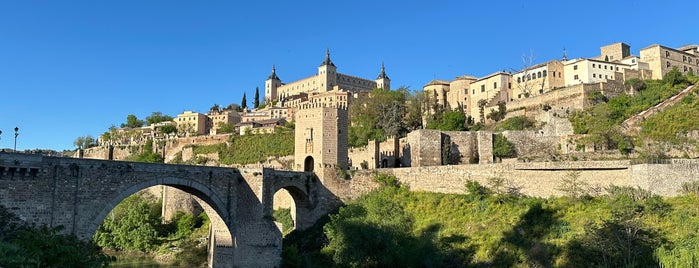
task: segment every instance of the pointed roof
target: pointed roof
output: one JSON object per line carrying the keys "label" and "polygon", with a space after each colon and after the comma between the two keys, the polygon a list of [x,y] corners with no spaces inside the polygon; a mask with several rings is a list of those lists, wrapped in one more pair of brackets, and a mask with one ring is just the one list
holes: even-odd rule
{"label": "pointed roof", "polygon": [[269,76],[268,79],[275,80],[281,80],[276,74],[275,64],[274,66],[273,64],[272,68],[272,72]]}
{"label": "pointed roof", "polygon": [[330,56],[329,49],[326,49],[326,55],[325,59],[320,66],[325,66],[327,65],[335,67],[334,63],[331,61]]}
{"label": "pointed roof", "polygon": [[390,78],[386,75],[385,70],[384,64],[382,61],[381,67],[381,71],[377,78],[378,79],[385,79],[390,80]]}
{"label": "pointed roof", "polygon": [[567,57],[566,50],[567,49],[563,48],[563,52],[562,61],[566,61],[568,60]]}

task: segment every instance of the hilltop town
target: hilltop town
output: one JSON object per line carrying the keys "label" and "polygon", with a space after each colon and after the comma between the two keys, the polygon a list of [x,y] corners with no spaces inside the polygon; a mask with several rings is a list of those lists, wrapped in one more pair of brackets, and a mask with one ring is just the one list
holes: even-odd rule
{"label": "hilltop town", "polygon": [[[630,46],[624,43],[615,43],[600,47],[600,55],[569,59],[564,50],[561,59],[553,59],[543,63],[530,63],[525,68],[513,72],[499,71],[480,78],[465,75],[449,80],[431,80],[424,85],[421,98],[422,126],[402,135],[388,136],[352,147],[347,141],[351,120],[349,110],[353,102],[371,97],[375,89],[391,90],[391,81],[382,62],[375,80],[340,73],[328,50],[315,75],[287,83],[283,83],[274,65],[265,82],[263,104],[256,93],[255,108],[229,106],[224,108],[215,105],[206,114],[187,110],[168,121],[159,122],[145,127],[112,129],[85,150],[79,150],[78,157],[106,159],[125,159],[134,152],[133,146],[141,146],[150,141],[156,141],[149,149],[163,156],[166,163],[176,158],[186,161],[193,158],[192,146],[226,143],[230,136],[273,132],[286,126],[295,126],[294,165],[283,164],[284,160],[266,158],[259,163],[284,169],[313,170],[313,166],[331,166],[343,169],[362,169],[491,163],[498,161],[546,161],[588,159],[614,159],[627,157],[630,151],[618,150],[618,146],[589,141],[584,134],[575,133],[570,117],[577,111],[585,111],[603,100],[622,95],[635,95],[640,89],[632,82],[653,79],[661,79],[674,69],[685,75],[692,75],[699,66],[699,51],[697,45],[672,48],[656,44],[640,49],[638,55],[632,55]],[[424,129],[430,117],[445,111],[460,111],[465,117],[463,125],[479,131],[442,131],[435,129]],[[692,90],[691,86],[678,94],[679,98],[668,100],[627,119],[620,127],[629,138],[636,134],[643,119],[677,102]],[[527,118],[537,127],[524,130],[495,129],[497,123],[511,118]],[[504,155],[492,150],[500,137],[504,137],[513,147],[513,152]],[[684,151],[668,151],[669,156],[688,153]],[[208,163],[215,164],[217,156],[212,154]],[[697,133],[682,133],[691,138]],[[694,149],[688,156],[697,156]]]}

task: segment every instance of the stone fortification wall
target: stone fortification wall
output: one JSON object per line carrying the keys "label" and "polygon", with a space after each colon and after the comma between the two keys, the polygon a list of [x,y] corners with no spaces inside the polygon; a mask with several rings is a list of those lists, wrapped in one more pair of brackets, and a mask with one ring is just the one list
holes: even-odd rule
{"label": "stone fortification wall", "polygon": [[[375,144],[378,142],[369,140],[367,146],[356,148],[350,148],[348,151],[348,156],[350,160],[349,169],[374,169],[378,168],[377,164],[379,157],[379,147]],[[366,163],[366,168],[362,168],[362,163]]]}
{"label": "stone fortification wall", "polygon": [[[562,184],[562,180],[574,172],[579,172],[579,179],[591,187],[602,190],[610,185],[619,186],[639,187],[663,196],[674,196],[680,194],[682,183],[699,181],[699,159],[672,159],[660,164],[633,164],[628,160],[604,161],[578,161],[556,162],[505,163],[478,165],[433,166],[389,169],[383,169],[379,171],[396,176],[401,184],[414,191],[423,191],[445,193],[466,194],[465,182],[474,180],[487,187],[492,186],[488,180],[495,177],[504,178],[507,186],[518,188],[522,194],[538,197],[562,196],[567,193],[558,190]],[[342,191],[337,192],[345,200],[355,198],[380,186],[374,179],[375,171],[362,170],[353,172],[351,180],[343,183],[352,182]]]}
{"label": "stone fortification wall", "polygon": [[666,196],[672,196],[676,195],[680,192],[682,184],[699,180],[699,160],[695,159],[672,159],[664,163],[656,164],[641,164],[631,166],[631,179],[632,184],[651,191],[656,194]]}
{"label": "stone fortification wall", "polygon": [[[543,112],[542,105],[547,104],[551,106],[553,112],[560,114],[566,114],[576,110],[582,110],[592,105],[587,99],[587,95],[596,91],[601,91],[601,84],[580,84],[553,90],[545,94],[533,96],[516,100],[510,101],[506,104],[508,112],[507,118],[520,115],[535,116]],[[485,111],[489,111],[492,109],[498,110],[496,105],[485,107]]]}
{"label": "stone fortification wall", "polygon": [[493,133],[485,131],[477,131],[478,150],[478,154],[479,164],[484,164],[493,163],[494,158],[493,155]]}
{"label": "stone fortification wall", "polygon": [[409,166],[437,166],[442,164],[441,157],[442,148],[441,147],[441,132],[438,130],[424,130],[418,130],[408,133],[408,142],[410,145],[411,153]]}
{"label": "stone fortification wall", "polygon": [[478,141],[477,136],[475,132],[463,131],[445,131],[444,134],[449,135],[451,144],[450,151],[450,158],[448,163],[453,164],[461,164],[476,163],[478,158]]}
{"label": "stone fortification wall", "polygon": [[542,157],[547,158],[556,155],[560,152],[559,147],[561,139],[557,136],[553,136],[545,135],[542,131],[538,131],[506,131],[502,132],[503,136],[513,143],[516,151],[519,158],[535,158]]}

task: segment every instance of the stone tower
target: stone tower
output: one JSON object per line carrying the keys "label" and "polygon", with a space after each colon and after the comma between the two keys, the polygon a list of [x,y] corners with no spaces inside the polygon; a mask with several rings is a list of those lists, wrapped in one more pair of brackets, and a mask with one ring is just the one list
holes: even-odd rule
{"label": "stone tower", "polygon": [[337,80],[337,76],[336,67],[330,58],[329,48],[326,52],[325,60],[321,64],[318,69],[318,77],[320,85],[320,91],[331,91],[334,86],[338,85]]}
{"label": "stone tower", "polygon": [[386,75],[385,70],[384,64],[382,63],[381,67],[381,71],[375,81],[376,81],[377,88],[381,88],[383,89],[390,90],[390,78]]}
{"label": "stone tower", "polygon": [[305,109],[300,110],[296,113],[294,170],[299,171],[312,171],[319,175],[327,171],[333,171],[338,168],[343,169],[347,169],[348,165],[348,112],[346,108],[324,107]]}
{"label": "stone tower", "polygon": [[278,76],[277,76],[275,67],[273,64],[272,69],[272,71],[267,80],[265,80],[265,103],[270,103],[274,101],[278,101],[280,99],[277,95],[277,88],[281,86],[283,84],[282,83]]}

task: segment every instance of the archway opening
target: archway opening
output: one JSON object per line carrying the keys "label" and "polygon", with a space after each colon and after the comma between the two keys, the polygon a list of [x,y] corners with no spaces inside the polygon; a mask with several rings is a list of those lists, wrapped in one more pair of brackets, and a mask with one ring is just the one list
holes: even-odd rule
{"label": "archway opening", "polygon": [[[104,210],[96,217],[93,239],[97,244],[107,249],[108,254],[117,256],[117,267],[120,262],[130,263],[135,261],[138,266],[161,263],[162,261],[155,262],[153,256],[160,260],[165,259],[166,263],[193,266],[211,265],[221,258],[232,258],[234,241],[230,229],[220,213],[220,204],[197,188],[200,185],[188,185],[170,184],[166,185],[145,183],[129,188],[116,196],[104,206]],[[124,254],[117,254],[124,251],[143,252],[142,256],[126,258]]]}
{"label": "archway opening", "polygon": [[304,161],[304,171],[307,172],[313,172],[314,170],[314,160],[312,156],[307,156]]}
{"label": "archway opening", "polygon": [[381,168],[385,168],[389,167],[388,165],[388,161],[385,157],[381,162]]}
{"label": "archway opening", "polygon": [[285,236],[295,229],[296,215],[296,206],[293,198],[288,190],[282,188],[274,194],[273,207],[273,217],[276,224],[283,236]]}

